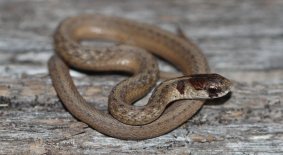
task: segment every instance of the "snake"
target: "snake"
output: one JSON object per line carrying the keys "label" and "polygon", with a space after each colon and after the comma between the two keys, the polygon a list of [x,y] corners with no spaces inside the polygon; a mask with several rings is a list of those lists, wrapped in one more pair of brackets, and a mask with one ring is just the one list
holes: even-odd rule
{"label": "snake", "polygon": [[[231,83],[229,80],[218,74],[211,74],[205,57],[199,48],[191,41],[178,36],[171,32],[162,29],[156,26],[118,17],[95,14],[85,14],[76,16],[69,17],[61,22],[54,33],[54,46],[56,54],[49,59],[48,66],[53,85],[59,97],[65,106],[71,113],[75,117],[101,133],[120,139],[135,140],[139,140],[153,138],[169,132],[181,125],[196,113],[202,106],[205,99],[209,99],[221,97],[225,95],[230,91]],[[132,74],[132,76],[118,83],[112,90],[109,95],[108,104],[109,114],[98,110],[85,101],[78,91],[70,75],[69,71],[70,67],[90,71],[122,71]],[[147,94],[155,85],[159,78],[159,72],[158,65],[152,54],[162,58],[172,64],[184,74],[184,76],[166,80],[160,83],[154,90],[147,104],[143,106],[138,106],[132,105],[133,103]],[[127,45],[121,45],[106,47],[99,47],[82,45],[80,41],[89,40],[97,40],[95,39],[114,41]]]}

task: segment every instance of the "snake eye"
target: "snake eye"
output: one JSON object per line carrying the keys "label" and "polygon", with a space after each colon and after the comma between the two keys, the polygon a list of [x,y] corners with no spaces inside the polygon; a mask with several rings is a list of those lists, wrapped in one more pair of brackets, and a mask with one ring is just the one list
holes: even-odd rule
{"label": "snake eye", "polygon": [[219,92],[221,92],[221,90],[214,87],[215,88],[208,88],[207,91],[210,97],[217,97]]}
{"label": "snake eye", "polygon": [[217,91],[217,89],[215,88],[208,88],[208,92],[213,94],[214,93],[218,92]]}

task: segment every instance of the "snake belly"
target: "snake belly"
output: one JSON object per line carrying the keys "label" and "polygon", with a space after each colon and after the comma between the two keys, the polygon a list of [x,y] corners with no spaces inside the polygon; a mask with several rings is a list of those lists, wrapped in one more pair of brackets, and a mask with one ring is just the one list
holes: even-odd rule
{"label": "snake belly", "polygon": [[[201,73],[207,73],[209,70],[206,59],[198,48],[193,43],[184,40],[169,32],[160,29],[154,26],[120,18],[98,15],[82,15],[68,18],[60,24],[54,36],[54,42],[56,51],[59,56],[53,56],[49,62],[49,69],[54,86],[59,96],[67,108],[74,116],[100,132],[110,136],[122,139],[145,139],[158,136],[168,132],[179,126],[192,116],[202,105],[203,101],[191,101],[186,100],[178,101],[168,107],[162,115],[154,121],[145,125],[137,126],[128,125],[114,119],[111,115],[103,113],[88,104],[80,95],[74,85],[69,73],[69,68],[67,64],[80,69],[89,70],[122,70],[133,73],[135,76],[140,69],[136,64],[120,57],[115,57],[120,59],[119,64],[103,65],[98,65],[93,59],[98,60],[102,58],[109,59],[105,51],[80,45],[80,40],[91,39],[104,39],[116,41],[131,45],[137,46],[146,49],[156,55],[161,57],[174,65],[186,75]],[[142,86],[140,92],[133,90],[133,94],[124,96],[120,89],[119,94],[129,104],[145,94],[157,80],[157,76],[148,78],[145,78],[150,73],[158,74],[158,70],[154,69],[143,74],[139,79],[143,78],[148,80],[140,85],[148,84],[146,88]],[[133,85],[138,85],[138,82],[135,78],[132,82]],[[151,63],[152,67],[157,63]],[[126,83],[124,86],[130,83]]]}

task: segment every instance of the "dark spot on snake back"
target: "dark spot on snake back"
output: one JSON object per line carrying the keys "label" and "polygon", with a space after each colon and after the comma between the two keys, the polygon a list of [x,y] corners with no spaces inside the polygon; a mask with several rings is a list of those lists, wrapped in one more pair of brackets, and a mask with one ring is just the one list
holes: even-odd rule
{"label": "dark spot on snake back", "polygon": [[178,90],[180,94],[184,94],[185,84],[183,80],[179,80],[181,81],[178,81],[176,89]]}

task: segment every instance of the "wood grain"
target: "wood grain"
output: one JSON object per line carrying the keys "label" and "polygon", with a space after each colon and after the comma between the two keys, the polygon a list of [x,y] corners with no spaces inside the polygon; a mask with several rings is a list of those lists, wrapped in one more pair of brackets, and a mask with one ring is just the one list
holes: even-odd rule
{"label": "wood grain", "polygon": [[[283,1],[277,0],[251,0],[247,1],[229,0],[217,0],[213,1],[197,0],[143,0],[127,0],[117,1],[113,0],[95,1],[83,0],[79,1],[71,0],[47,0],[43,1],[35,0],[1,0],[0,6],[0,154],[134,154],[283,154],[283,44]],[[194,117],[181,127],[166,135],[145,141],[124,141],[107,137],[99,133],[73,118],[65,109],[57,97],[48,76],[46,62],[53,52],[52,43],[52,33],[59,22],[67,16],[76,15],[80,13],[97,13],[120,16],[157,25],[171,31],[175,31],[176,25],[180,25],[187,35],[199,45],[208,58],[212,70],[230,78],[234,81],[233,93],[225,98],[208,102]],[[126,77],[125,75],[97,74],[85,74],[75,71],[71,71],[79,90],[88,101],[101,110],[106,110],[107,95],[115,84]],[[162,70],[174,70],[167,64],[161,61],[160,66]],[[146,99],[139,102],[141,104],[145,103]]]}

